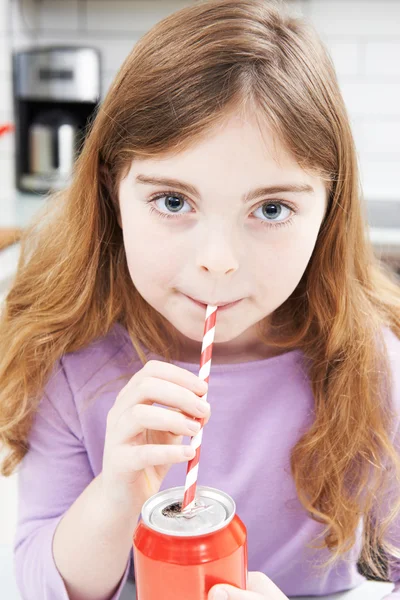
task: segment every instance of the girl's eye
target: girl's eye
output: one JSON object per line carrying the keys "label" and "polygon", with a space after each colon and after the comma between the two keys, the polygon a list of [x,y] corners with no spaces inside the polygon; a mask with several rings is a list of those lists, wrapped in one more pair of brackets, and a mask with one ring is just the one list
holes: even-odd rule
{"label": "girl's eye", "polygon": [[[272,222],[278,222],[280,223],[286,220],[294,211],[283,203],[276,201],[272,201],[268,203],[265,203],[256,209],[253,214],[262,218],[265,217],[266,220]],[[257,215],[257,211],[261,211],[260,215]]]}
{"label": "girl's eye", "polygon": [[[150,201],[157,205],[158,212],[159,210],[162,216],[172,216],[172,213],[176,213],[185,214],[190,211],[190,207],[188,204],[189,211],[182,211],[181,208],[185,202],[187,203],[186,199],[182,195],[178,193],[165,193],[159,195],[155,197]],[[167,212],[161,212],[166,208]]]}
{"label": "girl's eye", "polygon": [[[192,211],[191,206],[183,195],[177,192],[162,192],[152,196],[146,203],[149,203],[151,212],[155,212],[158,216],[168,218],[174,218],[180,214],[187,214]],[[264,224],[274,227],[281,225],[288,225],[292,221],[287,217],[296,213],[296,209],[280,201],[265,202],[252,213]],[[185,206],[185,202],[188,210],[184,211],[180,209]],[[258,210],[262,213],[257,215]],[[152,207],[154,203],[157,208]]]}

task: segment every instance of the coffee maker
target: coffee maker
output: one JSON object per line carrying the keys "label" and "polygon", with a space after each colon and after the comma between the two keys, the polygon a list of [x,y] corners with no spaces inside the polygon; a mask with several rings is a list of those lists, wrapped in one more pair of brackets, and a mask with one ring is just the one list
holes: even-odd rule
{"label": "coffee maker", "polygon": [[75,160],[81,149],[90,119],[94,114],[100,101],[100,54],[95,48],[69,47],[61,46],[38,48],[17,52],[13,55],[13,79],[16,151],[16,185],[19,190],[25,192],[46,192],[64,188],[70,182]]}

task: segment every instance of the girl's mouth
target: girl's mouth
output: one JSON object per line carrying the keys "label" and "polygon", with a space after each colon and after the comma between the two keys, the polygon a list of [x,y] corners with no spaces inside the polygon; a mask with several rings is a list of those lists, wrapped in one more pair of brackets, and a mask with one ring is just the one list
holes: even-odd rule
{"label": "girl's mouth", "polygon": [[[217,304],[218,308],[218,311],[223,311],[233,307],[239,304],[242,300],[243,299],[241,299],[234,302],[219,306]],[[190,301],[200,307],[204,310],[206,310],[207,306],[207,305],[194,299],[190,297],[185,295]]]}

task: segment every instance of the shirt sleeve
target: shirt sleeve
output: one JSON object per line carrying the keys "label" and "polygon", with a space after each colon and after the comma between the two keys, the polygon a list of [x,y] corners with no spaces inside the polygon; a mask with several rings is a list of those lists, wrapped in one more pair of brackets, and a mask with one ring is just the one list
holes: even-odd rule
{"label": "shirt sleeve", "polygon": [[[17,477],[18,493],[17,526],[14,541],[14,565],[16,582],[23,600],[70,600],[63,580],[56,566],[52,550],[53,537],[58,524],[66,511],[92,480],[94,477],[78,425],[79,421],[71,392],[61,364],[45,392],[36,413],[29,436],[30,449],[20,464]],[[129,574],[130,560],[128,560],[124,575],[112,600],[118,600]]]}

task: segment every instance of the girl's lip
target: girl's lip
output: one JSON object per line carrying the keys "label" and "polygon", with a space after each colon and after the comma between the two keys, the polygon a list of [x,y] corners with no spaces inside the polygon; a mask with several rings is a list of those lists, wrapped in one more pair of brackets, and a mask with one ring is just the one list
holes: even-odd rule
{"label": "girl's lip", "polygon": [[[218,311],[224,310],[234,306],[238,304],[242,299],[236,301],[222,306],[218,306]],[[208,308],[207,307],[207,305],[203,303],[199,302],[188,296],[185,296],[191,301],[204,309]]]}
{"label": "girl's lip", "polygon": [[232,303],[222,306],[218,307],[218,311],[222,311],[230,308],[235,306],[241,302],[243,300],[241,299]]}

